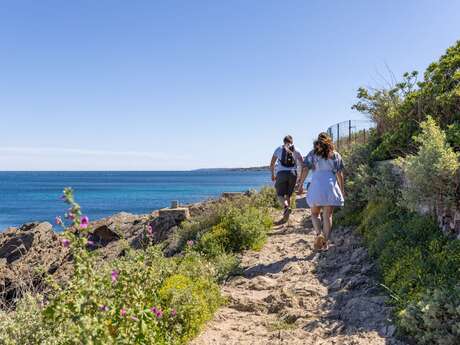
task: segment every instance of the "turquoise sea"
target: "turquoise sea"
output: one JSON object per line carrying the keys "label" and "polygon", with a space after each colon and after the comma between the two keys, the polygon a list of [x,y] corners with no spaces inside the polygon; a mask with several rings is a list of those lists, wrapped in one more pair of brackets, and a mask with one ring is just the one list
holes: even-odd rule
{"label": "turquoise sea", "polygon": [[64,215],[67,206],[60,199],[63,188],[68,186],[74,189],[77,201],[81,204],[84,214],[88,215],[92,220],[102,218],[123,211],[137,214],[148,213],[156,209],[169,206],[172,200],[177,200],[181,203],[190,203],[217,196],[225,191],[244,191],[253,188],[257,189],[270,183],[270,175],[268,171],[218,170],[200,170],[202,171],[148,172],[0,172],[0,231],[10,226],[17,226],[30,221],[45,221],[54,222],[56,215]]}

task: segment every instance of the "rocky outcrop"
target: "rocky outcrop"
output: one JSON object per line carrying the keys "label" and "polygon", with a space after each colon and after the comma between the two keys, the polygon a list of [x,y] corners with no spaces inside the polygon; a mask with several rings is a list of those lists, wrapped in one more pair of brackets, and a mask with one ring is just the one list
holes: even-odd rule
{"label": "rocky outcrop", "polygon": [[43,285],[43,276],[46,274],[56,274],[60,268],[64,266],[68,256],[68,250],[62,247],[60,243],[59,235],[53,231],[51,224],[46,222],[42,223],[32,223],[26,224],[18,228],[10,228],[5,232],[0,234],[0,305],[7,304],[21,295],[24,290],[40,290]]}
{"label": "rocky outcrop", "polygon": [[[62,246],[62,236],[54,231],[51,224],[44,222],[42,223],[29,223],[17,228],[10,228],[0,234],[0,308],[14,306],[14,301],[26,291],[46,292],[45,276],[50,275],[59,283],[64,284],[72,274],[72,259],[68,249]],[[99,260],[111,260],[123,255],[127,243],[133,248],[137,249],[166,240],[177,225],[189,217],[189,208],[181,208],[170,212],[166,210],[155,211],[150,214],[142,215],[129,214],[124,212],[90,223],[91,233],[88,238],[93,242],[88,250],[97,251]],[[153,231],[150,235],[147,230],[150,225]]]}

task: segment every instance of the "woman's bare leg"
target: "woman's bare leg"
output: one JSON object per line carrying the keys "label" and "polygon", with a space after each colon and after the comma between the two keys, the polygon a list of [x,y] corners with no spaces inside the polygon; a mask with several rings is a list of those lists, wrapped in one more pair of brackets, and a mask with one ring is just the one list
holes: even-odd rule
{"label": "woman's bare leg", "polygon": [[320,214],[321,212],[321,208],[319,207],[312,207],[311,210],[311,216],[314,229],[316,233],[316,235],[320,235],[322,230],[321,222],[321,218]]}
{"label": "woman's bare leg", "polygon": [[328,241],[332,230],[333,206],[326,206],[324,207],[323,208],[323,231],[324,235],[326,238]]}

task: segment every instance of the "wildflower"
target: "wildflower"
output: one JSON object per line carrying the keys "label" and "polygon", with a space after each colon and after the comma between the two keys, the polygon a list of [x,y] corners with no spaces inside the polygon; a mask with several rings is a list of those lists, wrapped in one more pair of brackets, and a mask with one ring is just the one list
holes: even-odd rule
{"label": "wildflower", "polygon": [[188,246],[191,247],[194,245],[194,241],[192,240],[188,240],[187,243]]}
{"label": "wildflower", "polygon": [[119,272],[115,270],[114,269],[111,273],[111,277],[112,283],[115,283],[117,281],[119,274]]}
{"label": "wildflower", "polygon": [[81,219],[80,223],[80,227],[83,229],[87,228],[89,224],[89,218],[87,216],[83,216]]}
{"label": "wildflower", "polygon": [[75,217],[73,213],[71,212],[67,212],[69,213],[65,213],[65,218],[67,219],[74,220]]}
{"label": "wildflower", "polygon": [[138,321],[140,320],[136,317],[134,316],[131,316],[130,319],[137,322]]}
{"label": "wildflower", "polygon": [[149,309],[151,310],[150,311],[156,315],[156,317],[161,318],[163,315],[163,311],[160,309],[155,308],[157,307],[153,307]]}
{"label": "wildflower", "polygon": [[61,217],[57,216],[56,218],[55,216],[55,221],[56,225],[62,225],[63,223]]}
{"label": "wildflower", "polygon": [[120,316],[122,317],[126,316],[127,312],[126,309],[122,308],[121,310],[120,308]]}
{"label": "wildflower", "polygon": [[61,242],[63,247],[68,248],[70,245],[70,240],[68,239],[62,239]]}
{"label": "wildflower", "polygon": [[149,224],[147,227],[147,232],[148,236],[152,236],[153,234],[153,227]]}
{"label": "wildflower", "polygon": [[92,240],[88,240],[87,243],[88,246],[94,246],[94,242]]}
{"label": "wildflower", "polygon": [[178,314],[177,313],[176,309],[172,309],[170,314],[171,314],[172,317],[174,317]]}
{"label": "wildflower", "polygon": [[105,305],[101,305],[99,308],[100,311],[105,311],[103,312],[109,311],[109,307]]}

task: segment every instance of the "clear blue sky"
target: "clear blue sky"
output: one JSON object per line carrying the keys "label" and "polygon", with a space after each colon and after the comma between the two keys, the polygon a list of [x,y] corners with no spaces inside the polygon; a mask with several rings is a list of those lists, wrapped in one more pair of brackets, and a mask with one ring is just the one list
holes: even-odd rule
{"label": "clear blue sky", "polygon": [[350,109],[359,86],[382,84],[387,64],[397,76],[406,71],[424,69],[460,37],[460,0],[357,1],[294,1],[288,0],[170,1],[35,1],[0,1],[0,170],[153,170],[248,166],[267,164],[275,147],[286,133],[291,133],[301,151],[310,150],[313,136],[335,122],[362,117]]}

